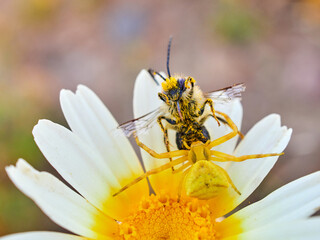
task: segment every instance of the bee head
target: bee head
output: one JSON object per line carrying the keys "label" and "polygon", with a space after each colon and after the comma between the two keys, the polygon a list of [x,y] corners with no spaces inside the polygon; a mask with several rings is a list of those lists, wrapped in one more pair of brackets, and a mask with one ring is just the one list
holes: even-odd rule
{"label": "bee head", "polygon": [[183,117],[181,111],[180,105],[180,101],[186,89],[193,88],[195,81],[192,77],[175,77],[171,76],[170,70],[169,68],[170,52],[172,40],[172,37],[170,37],[168,46],[167,57],[167,73],[168,77],[166,78],[163,77],[159,74],[165,82],[162,82],[162,89],[163,91],[158,94],[159,98],[163,101],[169,106],[174,107],[179,115],[180,118],[183,122]]}
{"label": "bee head", "polygon": [[173,77],[169,77],[165,79],[167,80],[163,82],[162,81],[162,86],[163,92],[169,99],[169,100],[173,101],[177,101],[179,98],[180,89],[179,84],[180,81]]}
{"label": "bee head", "polygon": [[[167,97],[169,101],[178,101],[181,99],[182,95],[186,90],[191,88],[194,86],[195,80],[191,77],[186,78],[182,77],[177,78],[175,77],[168,77],[163,83],[162,81],[162,86],[163,94]],[[165,99],[164,99],[160,98],[164,101],[168,101]]]}

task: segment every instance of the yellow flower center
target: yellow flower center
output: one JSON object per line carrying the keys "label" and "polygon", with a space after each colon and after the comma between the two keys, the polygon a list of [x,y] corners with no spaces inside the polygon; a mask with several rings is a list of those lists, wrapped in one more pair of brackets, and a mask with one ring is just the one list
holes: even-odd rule
{"label": "yellow flower center", "polygon": [[122,221],[120,225],[120,239],[131,240],[139,239],[140,240],[172,240],[188,239],[195,240],[216,240],[214,226],[215,220],[210,217],[210,213],[208,205],[200,203],[198,199],[182,198],[179,200],[166,194],[161,194],[156,196],[152,195],[142,200],[137,211],[133,214]]}

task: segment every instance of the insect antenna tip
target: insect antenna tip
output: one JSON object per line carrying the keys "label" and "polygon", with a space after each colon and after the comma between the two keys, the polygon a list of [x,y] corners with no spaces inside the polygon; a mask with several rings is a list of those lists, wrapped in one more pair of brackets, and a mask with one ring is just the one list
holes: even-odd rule
{"label": "insect antenna tip", "polygon": [[167,52],[167,72],[169,79],[171,76],[169,66],[170,55],[172,40],[173,39],[172,34],[169,38],[169,40]]}

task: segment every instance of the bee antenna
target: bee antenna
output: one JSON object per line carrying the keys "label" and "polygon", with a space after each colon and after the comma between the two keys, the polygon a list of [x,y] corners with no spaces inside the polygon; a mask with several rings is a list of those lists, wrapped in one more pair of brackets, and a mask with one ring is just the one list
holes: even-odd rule
{"label": "bee antenna", "polygon": [[155,74],[162,78],[165,82],[166,80],[167,79],[158,72],[155,72]]}
{"label": "bee antenna", "polygon": [[155,80],[154,75],[158,75],[160,77],[165,81],[166,81],[166,78],[159,73],[160,72],[155,71],[152,69],[148,69],[149,74],[151,75],[153,79],[157,84],[158,85],[160,84],[156,81],[158,80]]}
{"label": "bee antenna", "polygon": [[170,36],[168,45],[167,54],[167,72],[169,79],[171,76],[169,67],[170,53],[172,40],[172,36]]}

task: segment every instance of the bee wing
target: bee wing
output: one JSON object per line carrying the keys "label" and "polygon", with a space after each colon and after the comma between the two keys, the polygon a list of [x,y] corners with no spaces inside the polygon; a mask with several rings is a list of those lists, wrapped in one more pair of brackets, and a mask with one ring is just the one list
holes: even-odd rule
{"label": "bee wing", "polygon": [[216,102],[224,103],[222,102],[229,102],[233,100],[241,97],[241,93],[245,91],[245,85],[242,83],[238,84],[235,84],[231,86],[221,89],[211,92],[206,93],[203,95],[207,98],[211,98]]}
{"label": "bee wing", "polygon": [[122,124],[117,127],[118,129],[122,129],[126,136],[128,137],[132,135],[133,133],[138,132],[143,134],[147,132],[147,130],[151,128],[157,121],[158,116],[162,115],[163,113],[163,111],[159,108],[158,108],[153,111],[146,114],[138,118],[134,119],[133,119]]}

